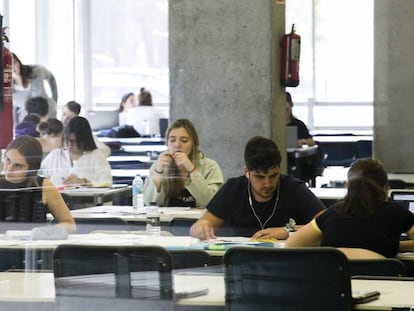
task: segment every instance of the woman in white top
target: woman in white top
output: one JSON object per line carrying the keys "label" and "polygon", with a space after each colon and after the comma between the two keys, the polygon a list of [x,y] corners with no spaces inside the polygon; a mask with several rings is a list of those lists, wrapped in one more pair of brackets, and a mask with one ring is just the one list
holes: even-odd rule
{"label": "woman in white top", "polygon": [[110,187],[112,184],[112,178],[110,166],[105,154],[96,147],[89,122],[83,117],[78,116],[70,119],[64,130],[63,137],[66,148],[64,147],[54,150],[48,154],[46,158],[42,161],[42,174],[47,177],[56,185],[78,185],[90,187]]}
{"label": "woman in white top", "polygon": [[161,116],[159,111],[153,105],[151,93],[144,88],[141,88],[138,97],[138,105],[132,109],[130,109],[126,115],[126,124],[132,125],[137,132],[142,136],[156,134],[160,134],[159,121]]}
{"label": "woman in white top", "polygon": [[137,106],[137,100],[134,93],[131,92],[126,94],[122,97],[121,102],[119,108],[119,126],[122,126],[127,124],[126,122],[128,111]]}

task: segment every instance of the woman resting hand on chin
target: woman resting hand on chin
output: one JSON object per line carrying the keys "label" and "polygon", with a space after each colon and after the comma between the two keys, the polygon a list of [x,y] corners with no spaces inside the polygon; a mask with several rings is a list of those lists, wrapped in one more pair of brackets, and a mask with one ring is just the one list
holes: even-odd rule
{"label": "woman resting hand on chin", "polygon": [[[39,204],[47,208],[53,215],[56,220],[58,226],[63,227],[68,233],[72,233],[76,231],[76,226],[73,218],[67,206],[60,193],[57,189],[47,178],[39,176],[38,173],[43,154],[40,142],[36,138],[29,136],[23,135],[16,138],[8,145],[5,153],[3,166],[4,174],[0,180],[0,188],[4,189],[33,188],[33,191],[19,193],[20,206],[17,206],[23,210],[32,210],[35,208],[39,208]],[[46,215],[44,220],[46,223]]]}

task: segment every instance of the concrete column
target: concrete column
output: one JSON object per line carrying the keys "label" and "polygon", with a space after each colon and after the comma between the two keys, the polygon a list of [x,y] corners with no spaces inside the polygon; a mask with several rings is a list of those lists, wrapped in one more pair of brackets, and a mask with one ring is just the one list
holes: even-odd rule
{"label": "concrete column", "polygon": [[414,65],[414,51],[413,47],[414,37],[414,1],[410,0],[391,1],[387,0],[376,0],[374,15],[374,136],[374,156],[383,161],[388,172],[414,172],[414,157],[413,130],[414,120],[413,97]]}
{"label": "concrete column", "polygon": [[215,159],[220,165],[226,178],[242,174],[244,146],[250,137],[260,135],[272,138],[277,142],[281,150],[285,150],[284,89],[279,86],[280,50],[279,42],[285,32],[284,5],[272,0],[170,0],[169,5],[169,16],[170,102],[170,119],[187,118],[193,122],[199,134],[201,147],[208,157]]}

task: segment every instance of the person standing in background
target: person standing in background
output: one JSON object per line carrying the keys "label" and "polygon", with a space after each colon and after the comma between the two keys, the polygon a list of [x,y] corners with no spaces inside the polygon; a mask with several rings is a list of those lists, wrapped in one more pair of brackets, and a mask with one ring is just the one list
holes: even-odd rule
{"label": "person standing in background", "polygon": [[[48,69],[40,65],[24,65],[20,60],[15,53],[12,53],[13,59],[13,118],[15,124],[21,122],[27,113],[25,109],[25,104],[28,99],[32,97],[39,96],[45,97],[47,99],[49,106],[49,117],[56,118],[58,96],[57,85],[55,77]],[[46,81],[49,89],[50,90],[46,90],[45,85]]]}
{"label": "person standing in background", "polygon": [[133,108],[137,106],[137,100],[134,93],[131,92],[126,94],[122,97],[121,102],[119,108],[119,126],[127,125],[126,124],[126,119],[128,112],[129,111]]}
{"label": "person standing in background", "polygon": [[293,104],[292,98],[290,93],[286,92],[286,126],[296,126],[298,130],[297,133],[298,133],[297,142],[298,147],[302,147],[300,146],[305,145],[311,146],[315,145],[315,142],[310,134],[308,129],[304,122],[298,119],[294,116],[292,112]]}

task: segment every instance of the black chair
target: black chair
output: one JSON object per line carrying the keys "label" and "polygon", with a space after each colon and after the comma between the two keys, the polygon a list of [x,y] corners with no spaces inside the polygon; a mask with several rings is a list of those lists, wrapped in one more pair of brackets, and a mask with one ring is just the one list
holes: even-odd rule
{"label": "black chair", "polygon": [[[198,219],[194,219],[182,217],[175,217],[169,221],[169,228],[168,230],[172,235],[177,236],[188,236],[189,234],[190,228],[197,220]],[[221,227],[216,230],[216,235],[219,236],[233,236],[234,234],[232,228],[225,224],[225,225]]]}
{"label": "black chair", "polygon": [[175,217],[169,221],[169,228],[168,230],[172,235],[177,236],[188,236],[189,234],[190,227],[195,223],[197,219],[194,219],[182,217]]}
{"label": "black chair", "polygon": [[195,250],[190,249],[186,250],[171,250],[169,251],[172,261],[172,269],[184,269],[193,268],[206,267],[211,265],[212,261],[210,255],[206,251],[202,250]]}
{"label": "black chair", "polygon": [[380,276],[391,276],[400,277],[407,276],[407,269],[405,265],[399,260],[395,258],[385,258],[383,259],[353,259],[349,261],[350,263],[349,267],[351,276],[359,275]]}
{"label": "black chair", "polygon": [[323,167],[332,166],[341,166],[348,167],[355,161],[357,153],[357,148],[355,142],[317,142],[318,146],[318,150],[320,153],[321,160],[321,164]]}
{"label": "black chair", "polygon": [[322,247],[308,248],[280,248],[233,247],[224,254],[225,275],[226,303],[227,310],[282,310],[286,311],[297,310],[352,310],[351,284],[347,257],[335,248]]}
{"label": "black chair", "polygon": [[[88,233],[92,231],[103,230],[127,230],[130,228],[128,222],[120,217],[84,217],[80,218],[75,218],[75,222],[77,226],[77,233]],[[50,222],[55,225],[56,219],[54,219]]]}
{"label": "black chair", "polygon": [[0,271],[44,271],[52,271],[53,267],[52,260],[52,250],[48,249],[36,248],[0,248]]}
{"label": "black chair", "polygon": [[63,295],[133,298],[154,299],[173,299],[173,290],[171,270],[171,258],[166,249],[158,246],[103,246],[81,245],[60,245],[55,250],[53,254],[55,280],[57,293]]}
{"label": "black chair", "polygon": [[407,184],[404,180],[398,179],[389,179],[388,182],[388,187],[391,189],[403,189],[407,188]]}
{"label": "black chair", "polygon": [[355,156],[358,158],[368,158],[372,157],[372,141],[370,140],[360,140],[356,142],[357,155]]}

